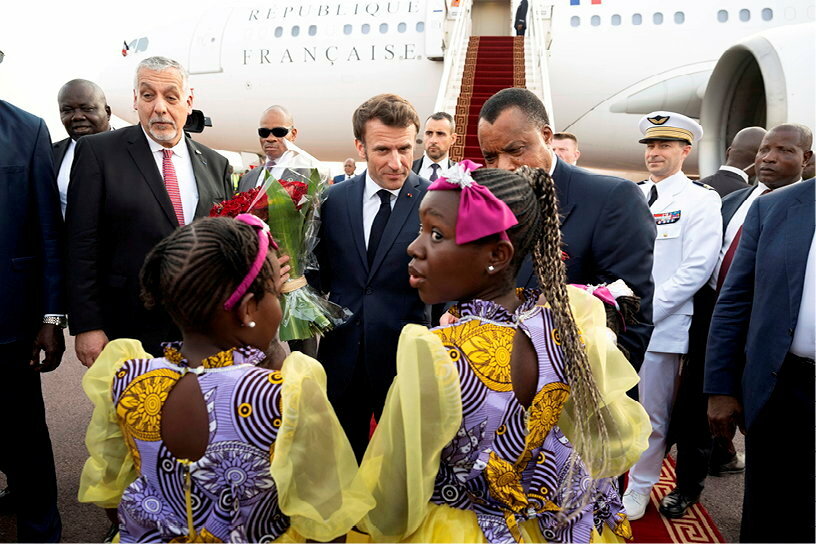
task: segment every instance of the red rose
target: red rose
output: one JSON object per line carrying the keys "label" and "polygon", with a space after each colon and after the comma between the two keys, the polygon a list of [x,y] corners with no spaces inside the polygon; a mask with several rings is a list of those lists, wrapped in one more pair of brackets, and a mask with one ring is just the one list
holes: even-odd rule
{"label": "red rose", "polygon": [[300,210],[302,206],[301,200],[308,192],[308,186],[305,182],[281,180],[279,181],[289,195],[298,210]]}

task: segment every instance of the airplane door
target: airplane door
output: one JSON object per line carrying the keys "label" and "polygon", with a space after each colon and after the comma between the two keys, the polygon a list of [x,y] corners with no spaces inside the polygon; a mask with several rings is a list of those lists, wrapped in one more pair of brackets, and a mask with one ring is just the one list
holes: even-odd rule
{"label": "airplane door", "polygon": [[472,36],[506,36],[511,35],[508,30],[512,28],[511,9],[511,2],[508,0],[474,0],[472,11]]}
{"label": "airplane door", "polygon": [[218,73],[223,71],[221,63],[221,53],[223,38],[223,34],[226,29],[231,9],[214,7],[206,9],[196,27],[191,41],[188,68],[190,74]]}

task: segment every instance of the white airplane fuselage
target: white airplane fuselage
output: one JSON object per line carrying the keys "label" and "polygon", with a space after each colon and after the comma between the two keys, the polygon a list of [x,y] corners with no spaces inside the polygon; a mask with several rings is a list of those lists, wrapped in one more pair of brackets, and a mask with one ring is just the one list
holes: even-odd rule
{"label": "white airplane fuselage", "polygon": [[[446,5],[442,0],[396,0],[299,2],[286,0],[249,6],[223,6],[190,16],[193,23],[157,29],[128,43],[131,49],[106,70],[102,82],[115,113],[130,122],[138,122],[132,107],[132,85],[136,64],[146,56],[163,55],[176,59],[188,68],[195,98],[194,107],[212,118],[213,126],[194,138],[217,149],[260,152],[256,129],[262,110],[276,103],[289,109],[299,130],[298,144],[322,160],[341,160],[354,154],[351,115],[357,106],[376,93],[396,93],[412,102],[423,119],[432,113],[443,70],[440,51]],[[643,170],[643,152],[636,123],[642,114],[662,108],[700,118],[711,73],[724,51],[749,36],[789,26],[802,36],[801,45],[775,48],[784,66],[798,66],[800,70],[783,70],[783,93],[810,93],[811,101],[788,97],[787,115],[796,121],[813,126],[813,40],[814,2],[807,0],[727,0],[721,3],[656,0],[605,0],[596,5],[587,0],[571,6],[569,0],[553,0],[549,69],[555,130],[576,133],[583,153],[579,165],[609,169]],[[759,104],[743,116],[747,125],[777,122],[780,114],[758,116]],[[685,171],[696,172],[696,157],[690,157]],[[724,141],[736,131],[730,127],[717,137]],[[773,106],[774,95],[763,89],[763,99]],[[730,125],[744,122],[734,116]]]}

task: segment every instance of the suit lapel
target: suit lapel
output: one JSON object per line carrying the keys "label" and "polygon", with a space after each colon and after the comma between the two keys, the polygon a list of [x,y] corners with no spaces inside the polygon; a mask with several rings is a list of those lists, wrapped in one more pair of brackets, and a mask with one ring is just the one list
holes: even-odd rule
{"label": "suit lapel", "polygon": [[58,174],[60,170],[62,162],[64,158],[71,140],[68,138],[57,143],[54,148],[54,160],[55,172]]}
{"label": "suit lapel", "polygon": [[363,229],[363,196],[366,172],[345,182],[351,185],[346,193],[346,208],[354,245],[356,249],[364,267],[368,268],[366,247]]}
{"label": "suit lapel", "polygon": [[665,181],[661,182],[657,184],[658,198],[650,208],[653,213],[658,213],[671,210],[666,210],[673,205],[676,195],[684,189],[687,182],[684,183],[685,180],[677,179],[672,179],[668,185],[664,185]]}
{"label": "suit lapel", "polygon": [[742,192],[738,197],[730,202],[729,208],[725,209],[722,214],[723,218],[723,237],[728,225],[736,212],[739,208],[747,199],[755,188],[754,187],[750,187],[742,190]]}
{"label": "suit lapel", "polygon": [[158,169],[140,125],[130,127],[129,145],[128,150],[137,168],[140,172],[143,178],[151,190],[163,211],[167,219],[174,227],[178,225],[174,210],[160,173]]}
{"label": "suit lapel", "polygon": [[807,261],[814,232],[814,201],[811,191],[801,191],[798,201],[788,209],[784,228],[785,232],[778,233],[779,237],[785,241],[785,264],[788,283],[789,301],[792,322],[796,321],[800,307]]}
{"label": "suit lapel", "polygon": [[411,212],[414,212],[420,200],[417,189],[420,180],[415,176],[409,176],[399,193],[390,216],[386,225],[369,273],[369,279],[373,276],[382,262],[386,254],[390,249]]}
{"label": "suit lapel", "polygon": [[569,188],[571,180],[572,170],[563,160],[557,160],[555,169],[553,173],[553,178],[555,183],[558,201],[559,220],[562,227],[566,222],[572,212],[575,204],[569,200]]}
{"label": "suit lapel", "polygon": [[194,216],[195,218],[204,217],[208,215],[216,196],[208,190],[212,187],[221,185],[215,182],[211,178],[211,171],[208,166],[208,161],[201,151],[198,149],[197,144],[185,136],[186,143],[193,169],[198,196],[198,200]]}

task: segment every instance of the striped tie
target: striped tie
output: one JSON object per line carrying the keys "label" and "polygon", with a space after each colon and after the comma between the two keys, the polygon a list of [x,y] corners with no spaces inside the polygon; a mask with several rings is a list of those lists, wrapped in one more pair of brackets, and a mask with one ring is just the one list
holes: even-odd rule
{"label": "striped tie", "polygon": [[183,208],[176,174],[172,160],[173,151],[169,149],[163,149],[163,159],[162,172],[167,192],[173,206],[178,223],[181,226],[185,225]]}

